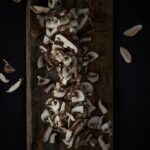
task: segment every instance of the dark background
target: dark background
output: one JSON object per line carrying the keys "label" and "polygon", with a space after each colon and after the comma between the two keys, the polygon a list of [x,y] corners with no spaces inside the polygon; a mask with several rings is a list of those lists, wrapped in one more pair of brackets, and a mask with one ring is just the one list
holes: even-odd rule
{"label": "dark background", "polygon": [[[150,16],[150,10],[148,2],[144,1],[128,0],[119,0],[114,2],[114,150],[141,150],[150,149],[149,135],[150,127],[150,94],[149,90],[150,84],[150,50],[149,46],[150,40],[150,22],[149,24]],[[1,59],[4,58],[10,62],[16,69],[16,73],[11,76],[6,76],[11,78],[11,83],[6,86],[0,82],[0,150],[26,150],[26,116],[25,105],[26,101],[25,92],[25,83],[15,92],[11,94],[5,94],[5,90],[20,77],[25,77],[25,32],[26,20],[25,16],[26,4],[25,0],[18,4],[15,3],[10,0],[3,0],[0,5],[0,71],[1,73],[3,64]],[[136,36],[132,38],[127,38],[122,35],[122,31],[136,24],[143,24],[143,30]],[[133,57],[133,61],[132,64],[126,64],[120,55],[119,50],[120,45],[129,49]]]}

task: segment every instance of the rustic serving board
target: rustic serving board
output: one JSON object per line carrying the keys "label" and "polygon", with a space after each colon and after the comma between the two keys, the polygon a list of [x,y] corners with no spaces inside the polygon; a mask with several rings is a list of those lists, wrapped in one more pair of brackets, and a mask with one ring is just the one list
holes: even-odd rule
{"label": "rustic serving board", "polygon": [[[100,80],[95,89],[95,97],[102,98],[105,104],[109,110],[107,117],[108,120],[113,120],[113,106],[112,108],[113,100],[113,44],[112,35],[113,27],[112,17],[113,13],[112,6],[112,0],[64,0],[66,8],[76,7],[80,8],[85,7],[89,7],[91,11],[92,19],[94,23],[96,28],[96,32],[94,41],[91,45],[91,49],[96,50],[100,55],[99,59],[92,65],[93,69],[99,72],[100,76]],[[27,22],[26,26],[27,31],[26,38],[27,43],[26,44],[26,58],[27,86],[27,106],[26,104],[27,110],[27,150],[48,150],[57,149],[61,150],[65,149],[61,143],[59,143],[56,145],[44,145],[42,141],[45,128],[44,124],[40,121],[40,116],[44,108],[44,103],[47,96],[43,93],[41,91],[38,87],[36,81],[36,77],[38,73],[37,66],[37,59],[39,55],[38,46],[40,39],[36,40],[31,37],[31,32],[36,29],[36,25],[35,18],[34,14],[30,11],[30,7],[31,3],[38,3],[38,0],[29,0],[27,6]],[[112,148],[112,137],[108,140],[111,144],[111,150]],[[88,147],[82,147],[81,150],[88,149],[93,149]],[[94,149],[100,149],[99,147]]]}

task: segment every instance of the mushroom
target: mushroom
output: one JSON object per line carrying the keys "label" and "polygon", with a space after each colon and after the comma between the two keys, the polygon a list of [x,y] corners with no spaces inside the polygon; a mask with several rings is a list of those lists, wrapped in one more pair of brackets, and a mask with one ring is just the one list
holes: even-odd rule
{"label": "mushroom", "polygon": [[4,68],[4,72],[8,74],[14,73],[16,71],[4,58],[3,61],[5,63]]}
{"label": "mushroom", "polygon": [[74,106],[76,107],[72,108],[71,112],[74,113],[84,113],[84,107],[82,106]]}
{"label": "mushroom", "polygon": [[67,38],[60,34],[58,34],[55,36],[55,40],[61,40],[63,43],[63,47],[65,48],[69,48],[73,49],[76,54],[78,52],[78,48],[69,40]]}
{"label": "mushroom", "polygon": [[74,146],[74,147],[76,150],[79,146],[80,140],[80,136],[77,136]]}
{"label": "mushroom", "polygon": [[60,112],[64,112],[65,111],[66,103],[64,101],[61,105]]}
{"label": "mushroom", "polygon": [[55,86],[55,84],[50,84],[43,89],[45,93],[49,93]]}
{"label": "mushroom", "polygon": [[102,114],[107,114],[108,112],[107,108],[102,104],[102,100],[100,100],[102,99],[98,100],[98,104],[100,111],[101,109]]}
{"label": "mushroom", "polygon": [[39,69],[43,68],[45,64],[44,65],[44,60],[43,56],[39,56],[37,63],[37,65],[38,69]]}
{"label": "mushroom", "polygon": [[110,148],[110,144],[106,144],[103,140],[102,138],[104,137],[101,135],[98,137],[98,142],[100,146],[102,149],[103,150],[108,150]]}
{"label": "mushroom", "polygon": [[97,108],[89,101],[91,100],[86,99],[88,103],[88,114],[90,117],[91,113]]}
{"label": "mushroom", "polygon": [[0,81],[2,81],[4,83],[9,83],[9,79],[6,78],[3,73],[0,73]]}
{"label": "mushroom", "polygon": [[40,49],[42,53],[46,53],[48,50],[48,49],[41,45],[39,48]]}
{"label": "mushroom", "polygon": [[54,144],[56,139],[57,133],[52,133],[54,134],[51,134],[49,142],[50,144]]}
{"label": "mushroom", "polygon": [[90,133],[89,133],[86,138],[85,141],[85,145],[87,145],[90,140],[91,139],[93,135]]}
{"label": "mushroom", "polygon": [[87,57],[91,58],[90,59],[90,62],[92,62],[99,57],[99,54],[95,53],[97,52],[91,51],[87,53],[86,56]]}
{"label": "mushroom", "polygon": [[65,96],[67,91],[64,89],[60,90],[55,90],[53,91],[54,97],[59,98],[61,98]]}
{"label": "mushroom", "polygon": [[46,35],[45,34],[43,41],[44,44],[47,45],[51,43],[51,42],[50,38]]}
{"label": "mushroom", "polygon": [[37,77],[38,81],[37,83],[39,86],[43,86],[49,84],[51,80],[45,77],[42,77],[38,75]]}
{"label": "mushroom", "polygon": [[58,127],[58,128],[62,126],[62,123],[60,117],[57,115],[54,120],[55,126]]}
{"label": "mushroom", "polygon": [[68,129],[62,128],[63,133],[65,133],[65,139],[64,137],[63,142],[67,142],[71,139],[72,135],[72,131]]}
{"label": "mushroom", "polygon": [[11,93],[15,91],[19,88],[23,81],[23,78],[21,78],[7,90],[6,89],[6,93]]}
{"label": "mushroom", "polygon": [[81,82],[81,89],[84,93],[85,94],[89,96],[92,96],[93,94],[93,85],[91,83],[87,82],[83,82],[82,84]]}
{"label": "mushroom", "polygon": [[92,83],[96,83],[99,79],[99,74],[98,73],[90,72],[89,72],[87,76],[88,81],[90,81]]}
{"label": "mushroom", "polygon": [[43,139],[43,142],[48,142],[49,139],[52,132],[53,128],[52,126],[49,126],[45,132]]}
{"label": "mushroom", "polygon": [[45,19],[42,15],[38,15],[36,16],[40,26],[43,28],[45,27]]}
{"label": "mushroom", "polygon": [[74,133],[74,137],[75,136],[80,132],[83,130],[86,125],[86,123],[84,122],[80,122],[76,128],[75,129],[73,135]]}
{"label": "mushroom", "polygon": [[76,9],[75,8],[71,8],[73,9],[70,9],[70,13],[73,19],[77,19],[78,17],[78,13]]}
{"label": "mushroom", "polygon": [[77,26],[77,31],[80,31],[84,26],[88,20],[88,16],[89,15],[85,14],[78,27]]}
{"label": "mushroom", "polygon": [[93,39],[90,37],[86,37],[88,38],[84,38],[80,39],[80,43],[87,42],[89,42]]}
{"label": "mushroom", "polygon": [[52,19],[46,20],[46,27],[52,29],[58,28],[59,26],[59,22],[57,18],[55,17]]}
{"label": "mushroom", "polygon": [[46,35],[51,38],[51,36],[52,38],[54,34],[55,35],[58,31],[57,27],[56,29],[55,27],[54,29],[50,31],[50,29],[48,28],[46,28]]}
{"label": "mushroom", "polygon": [[71,64],[72,60],[73,59],[69,56],[65,56],[64,54],[64,57],[65,61],[64,59],[63,63],[65,66],[69,66]]}
{"label": "mushroom", "polygon": [[74,92],[75,96],[71,97],[71,100],[73,103],[77,102],[81,102],[85,100],[85,97],[82,91],[80,90],[75,90]]}
{"label": "mushroom", "polygon": [[101,129],[104,117],[105,116],[100,116],[102,117],[99,117],[97,128],[97,129]]}
{"label": "mushroom", "polygon": [[62,1],[60,0],[48,0],[48,7],[51,9],[56,9],[61,8],[62,4]]}
{"label": "mushroom", "polygon": [[109,121],[107,122],[104,124],[103,124],[101,128],[103,133],[107,133],[108,134],[111,136],[113,135],[112,128],[112,123],[113,122]]}
{"label": "mushroom", "polygon": [[41,120],[44,122],[46,122],[50,123],[51,126],[53,126],[53,122],[50,117],[49,111],[45,109],[42,114],[41,116]]}
{"label": "mushroom", "polygon": [[33,6],[30,7],[32,11],[36,14],[44,14],[48,13],[50,9],[46,7],[33,5]]}
{"label": "mushroom", "polygon": [[93,116],[95,117],[91,117],[88,122],[87,126],[90,128],[95,129],[97,129],[97,127],[99,120],[99,116]]}
{"label": "mushroom", "polygon": [[80,9],[78,10],[78,14],[89,14],[89,8],[83,8],[85,9]]}

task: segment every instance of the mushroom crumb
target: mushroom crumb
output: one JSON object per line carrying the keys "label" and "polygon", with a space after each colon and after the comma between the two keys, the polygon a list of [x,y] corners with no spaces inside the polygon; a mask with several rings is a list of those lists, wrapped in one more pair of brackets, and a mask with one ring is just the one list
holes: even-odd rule
{"label": "mushroom crumb", "polygon": [[[43,73],[47,72],[44,78],[40,75],[37,76],[37,85],[47,93],[51,94],[45,103],[45,109],[41,115],[41,120],[48,125],[43,138],[43,142],[52,143],[56,143],[56,136],[60,135],[63,143],[65,144],[68,149],[74,147],[76,150],[79,146],[88,145],[94,147],[99,145],[103,149],[108,149],[110,146],[104,143],[108,143],[102,139],[103,135],[111,134],[110,131],[110,126],[109,122],[103,124],[103,119],[108,112],[107,108],[103,105],[102,100],[97,101],[97,103],[93,104],[93,98],[95,85],[99,80],[100,77],[98,73],[92,71],[90,65],[94,63],[96,59],[99,59],[99,54],[95,51],[91,50],[89,46],[93,38],[94,33],[93,26],[90,16],[90,12],[89,8],[73,8],[69,10],[63,9],[63,4],[61,0],[48,0],[47,6],[35,6],[35,5],[31,7],[32,12],[36,14],[41,28],[46,29],[43,33],[43,43],[39,45],[40,54],[37,61],[37,69],[45,69]],[[50,71],[55,71],[59,77],[55,80],[46,75],[52,72]],[[98,129],[102,135],[95,137]],[[95,111],[99,111],[99,115],[93,115]],[[96,105],[99,106],[100,109],[96,109]],[[42,17],[38,18],[40,14]],[[101,131],[103,126],[103,132]]]}

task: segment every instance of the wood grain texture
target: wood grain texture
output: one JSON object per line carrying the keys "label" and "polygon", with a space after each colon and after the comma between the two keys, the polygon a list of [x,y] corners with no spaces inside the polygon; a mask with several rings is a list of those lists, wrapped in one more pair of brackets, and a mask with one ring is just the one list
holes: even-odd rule
{"label": "wood grain texture", "polygon": [[[90,66],[93,71],[99,72],[100,76],[100,81],[96,84],[95,91],[95,98],[102,98],[105,104],[109,110],[109,114],[107,116],[107,120],[113,120],[113,44],[112,33],[113,29],[112,24],[113,26],[112,15],[113,15],[112,10],[112,0],[94,0],[96,1],[90,0],[64,0],[65,6],[66,8],[77,7],[89,7],[91,11],[91,16],[96,28],[96,33],[91,45],[91,49],[96,50],[100,55],[99,59],[94,63]],[[37,59],[40,53],[38,50],[38,46],[42,39],[35,40],[31,38],[31,30],[36,30],[36,26],[35,16],[30,10],[31,0],[29,0],[27,6],[27,32],[26,37],[27,41],[26,50],[27,61],[26,59],[27,85],[27,150],[49,150],[49,146],[43,144],[42,141],[44,132],[46,126],[40,121],[40,116],[44,108],[44,103],[48,96],[41,92],[36,83],[36,76],[39,72],[36,65]],[[61,150],[65,149],[61,142],[57,144],[59,145],[58,149]],[[84,146],[78,149],[87,150],[92,150],[92,148]],[[107,140],[111,143],[111,148],[113,143],[111,138]],[[35,0],[31,2],[37,4],[39,0]],[[100,149],[99,147],[95,147],[96,150]],[[56,148],[51,148],[51,150],[54,149]]]}

